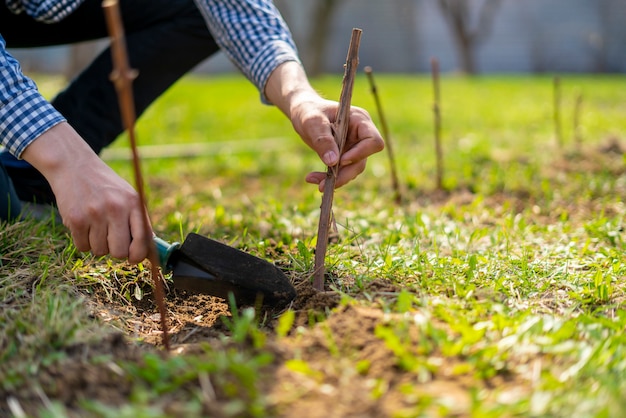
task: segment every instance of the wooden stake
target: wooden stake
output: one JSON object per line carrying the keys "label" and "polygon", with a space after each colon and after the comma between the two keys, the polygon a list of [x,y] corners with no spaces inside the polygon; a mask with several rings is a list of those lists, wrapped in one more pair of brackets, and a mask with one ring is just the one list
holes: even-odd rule
{"label": "wooden stake", "polygon": [[398,178],[397,173],[395,160],[392,145],[388,127],[382,108],[381,102],[378,94],[377,87],[374,80],[372,68],[370,66],[366,66],[364,70],[368,78],[370,84],[371,92],[374,98],[378,113],[386,145],[390,166],[392,181],[392,186],[394,190],[394,200],[399,205],[402,201],[402,195]]}
{"label": "wooden stake", "polygon": [[[358,52],[362,30],[354,27],[352,34],[346,61],[339,104],[333,128],[334,137],[339,149],[339,158],[341,158],[347,137],[353,87],[358,64]],[[337,174],[339,169],[339,164],[333,167],[328,167],[326,177],[322,199],[317,239],[313,277],[313,285],[315,290],[324,291],[325,258],[332,213],[332,205]]]}
{"label": "wooden stake", "polygon": [[563,146],[562,132],[561,125],[561,88],[560,79],[557,75],[553,80],[553,113],[555,139],[560,150],[562,150]]}
{"label": "wooden stake", "polygon": [[435,150],[436,154],[436,187],[439,191],[444,189],[443,182],[443,153],[441,141],[441,121],[440,98],[439,73],[439,63],[436,58],[432,58],[431,63],[432,79],[433,83],[434,101],[433,105],[434,123]]}
{"label": "wooden stake", "polygon": [[[133,164],[136,186],[142,207],[146,208],[146,213],[144,217],[144,229],[151,230],[144,189],[134,127],[136,118],[132,87],[132,81],[137,77],[137,71],[131,69],[129,65],[121,16],[117,0],[104,0],[102,4],[111,40],[111,47],[113,63],[113,70],[111,78],[117,92],[122,121],[129,136],[133,158]],[[148,244],[150,249],[148,257],[151,265],[151,272],[155,287],[155,298],[160,314],[163,344],[166,350],[170,350],[169,338],[164,297],[164,286],[159,264],[158,253],[154,242],[150,236]]]}
{"label": "wooden stake", "polygon": [[574,141],[577,153],[582,153],[582,135],[580,127],[580,117],[583,99],[582,95],[583,94],[579,93],[576,98],[573,117],[573,123]]}

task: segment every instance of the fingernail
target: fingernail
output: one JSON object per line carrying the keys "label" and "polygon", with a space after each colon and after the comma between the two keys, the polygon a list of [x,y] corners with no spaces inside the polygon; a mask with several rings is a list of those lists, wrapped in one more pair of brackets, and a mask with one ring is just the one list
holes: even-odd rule
{"label": "fingernail", "polygon": [[326,165],[331,166],[335,165],[337,162],[337,156],[335,152],[333,151],[328,151],[323,157],[323,161]]}

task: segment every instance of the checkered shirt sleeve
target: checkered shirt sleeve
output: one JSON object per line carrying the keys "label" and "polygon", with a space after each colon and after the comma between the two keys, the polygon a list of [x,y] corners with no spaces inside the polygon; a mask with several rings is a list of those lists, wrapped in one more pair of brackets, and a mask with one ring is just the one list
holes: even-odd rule
{"label": "checkered shirt sleeve", "polygon": [[261,98],[264,103],[269,103],[263,92],[268,79],[273,70],[281,64],[288,61],[300,62],[295,44],[288,28],[280,13],[271,0],[195,0],[204,17],[211,32],[219,45],[234,64],[242,71],[244,75],[254,83],[261,92]]}
{"label": "checkered shirt sleeve", "polygon": [[84,0],[5,0],[7,7],[15,14],[25,13],[32,17],[39,22],[48,23],[52,23],[60,21],[74,11]]}
{"label": "checkered shirt sleeve", "polygon": [[55,125],[65,120],[61,114],[53,108],[51,104],[40,95],[34,82],[23,74],[17,61],[6,51],[4,39],[0,35],[0,143],[14,155],[19,158],[26,147],[40,135]]}

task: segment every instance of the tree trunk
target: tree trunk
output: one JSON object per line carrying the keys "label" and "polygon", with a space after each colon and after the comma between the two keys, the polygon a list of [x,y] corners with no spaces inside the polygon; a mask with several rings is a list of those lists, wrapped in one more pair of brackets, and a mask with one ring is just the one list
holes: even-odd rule
{"label": "tree trunk", "polygon": [[308,71],[311,76],[315,76],[320,74],[324,71],[325,57],[328,41],[330,37],[330,29],[333,16],[339,4],[338,0],[318,0],[313,13],[312,25],[312,29],[310,34],[308,43],[310,54],[310,59],[304,61],[308,61]]}
{"label": "tree trunk", "polygon": [[469,0],[439,0],[438,4],[443,15],[449,27],[459,55],[460,70],[467,74],[475,74],[478,70],[476,64],[476,50],[479,44],[484,41],[490,32],[497,7],[501,4],[501,0],[484,0],[478,12],[478,22],[475,28],[471,29],[471,8],[469,4]]}
{"label": "tree trunk", "polygon": [[461,71],[466,74],[476,74],[477,70],[475,60],[475,44],[474,40],[470,37],[459,34],[457,41],[457,47],[460,58],[461,66]]}

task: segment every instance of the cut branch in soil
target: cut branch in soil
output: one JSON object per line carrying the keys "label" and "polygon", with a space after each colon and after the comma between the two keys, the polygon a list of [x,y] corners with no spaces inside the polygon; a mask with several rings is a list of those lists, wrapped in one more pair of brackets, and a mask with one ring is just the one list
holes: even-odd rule
{"label": "cut branch in soil", "polygon": [[[337,114],[333,126],[333,133],[339,149],[339,160],[342,155],[347,136],[353,87],[358,63],[358,52],[362,30],[354,27],[352,34],[346,61],[345,69]],[[323,291],[324,287],[325,265],[325,258],[328,242],[328,238],[332,214],[332,205],[336,180],[339,169],[339,163],[335,166],[328,167],[326,177],[322,199],[314,266],[313,281],[314,288],[319,291]]]}
{"label": "cut branch in soil", "polygon": [[368,65],[364,70],[369,80],[371,92],[374,98],[378,113],[386,144],[387,152],[390,164],[391,178],[392,186],[394,190],[394,200],[397,204],[401,204],[402,200],[402,195],[400,185],[398,178],[395,159],[388,127],[380,99],[378,94],[377,87],[374,80],[372,68]]}
{"label": "cut branch in soil", "polygon": [[434,131],[435,141],[436,163],[436,187],[439,191],[444,189],[443,182],[444,171],[443,166],[443,153],[441,141],[441,117],[440,98],[439,75],[439,61],[435,58],[431,58],[431,65],[434,97],[433,111],[434,115]]}
{"label": "cut branch in soil", "polygon": [[561,126],[561,85],[559,77],[554,77],[553,82],[553,113],[555,138],[558,146],[561,151],[563,147],[562,129]]}
{"label": "cut branch in soil", "polygon": [[[147,231],[151,230],[144,189],[134,127],[136,118],[132,88],[132,81],[137,77],[137,72],[130,68],[127,53],[119,5],[117,0],[105,0],[102,4],[111,40],[111,48],[114,68],[111,77],[117,93],[122,120],[129,136],[133,158],[133,164],[136,186],[142,207],[146,208],[146,213],[144,217],[144,229]],[[158,253],[154,241],[149,236],[148,243],[150,251],[148,256],[152,276],[155,286],[155,298],[159,310],[162,330],[164,348],[169,351],[169,338],[164,297],[164,285],[159,266]]]}

